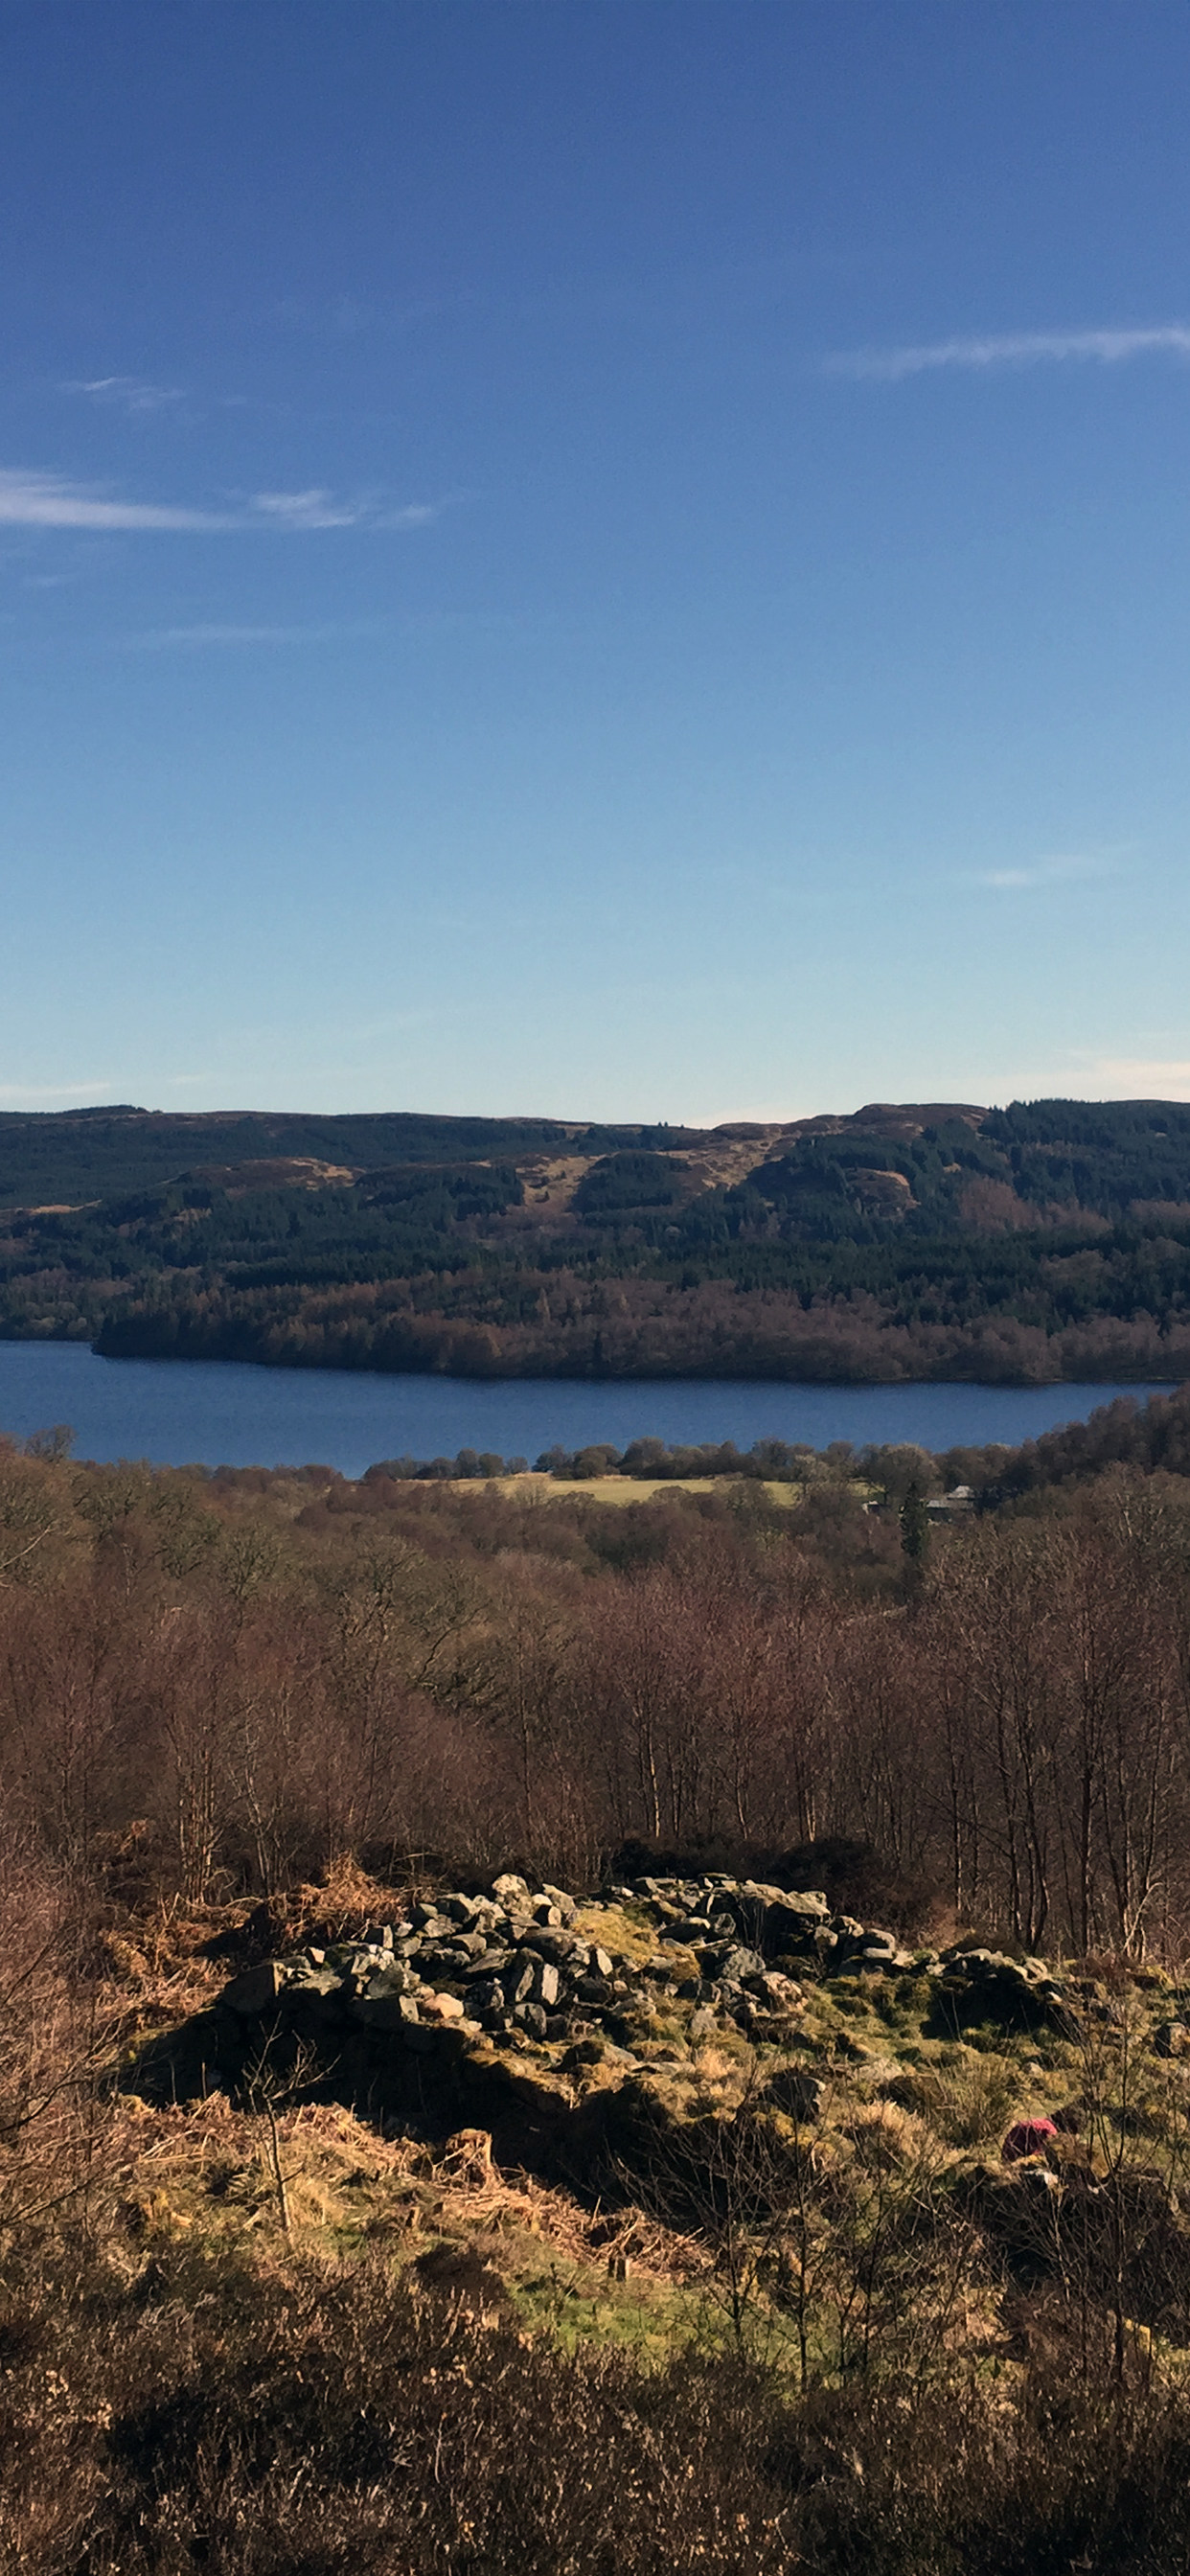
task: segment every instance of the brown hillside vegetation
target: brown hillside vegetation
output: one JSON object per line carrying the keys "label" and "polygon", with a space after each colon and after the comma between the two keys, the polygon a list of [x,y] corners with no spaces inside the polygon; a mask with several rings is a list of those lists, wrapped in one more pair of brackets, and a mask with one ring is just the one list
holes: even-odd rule
{"label": "brown hillside vegetation", "polygon": [[[507,1483],[74,1466],[53,1441],[0,1453],[0,2235],[0,2566],[54,2576],[140,2571],[427,2571],[873,2568],[885,2576],[1182,2569],[1190,2549],[1190,1983],[1190,1481],[1141,1452],[1179,1458],[1174,1406],[999,1465],[999,1506],[925,1530],[912,1505],[872,1513],[842,1459],[777,1506],[758,1477],[611,1506]],[[1021,2164],[1000,2160],[1009,2128],[1048,2119]]]}

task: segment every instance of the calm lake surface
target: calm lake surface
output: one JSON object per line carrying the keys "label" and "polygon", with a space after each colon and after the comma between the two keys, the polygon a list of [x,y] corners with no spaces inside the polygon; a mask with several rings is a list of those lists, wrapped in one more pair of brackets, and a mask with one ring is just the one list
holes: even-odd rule
{"label": "calm lake surface", "polygon": [[936,1451],[961,1443],[1019,1442],[1127,1394],[1140,1400],[1169,1386],[1060,1385],[1021,1389],[975,1385],[811,1386],[742,1381],[593,1383],[528,1380],[484,1382],[320,1370],[265,1369],[235,1362],[105,1361],[80,1344],[0,1342],[0,1432],[21,1438],[60,1421],[73,1426],[78,1456],[106,1462],[125,1456],[163,1464],[294,1465],[325,1462],[354,1477],[385,1456],[451,1457],[463,1446],[535,1459],[542,1449],[654,1435],[671,1442],[735,1441],[743,1450],[765,1435],[822,1447],[839,1438],[855,1443],[914,1441]]}

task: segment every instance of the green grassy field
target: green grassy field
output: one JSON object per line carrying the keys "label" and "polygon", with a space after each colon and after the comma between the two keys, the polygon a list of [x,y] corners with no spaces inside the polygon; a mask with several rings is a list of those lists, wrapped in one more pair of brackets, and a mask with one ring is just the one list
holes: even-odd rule
{"label": "green grassy field", "polygon": [[[615,1475],[579,1480],[563,1480],[531,1473],[493,1480],[503,1492],[514,1496],[535,1488],[543,1501],[565,1501],[580,1498],[617,1506],[652,1500],[656,1495],[680,1490],[701,1495],[727,1491],[734,1480],[723,1477],[662,1478],[652,1479]],[[801,1500],[803,1487],[795,1483],[765,1482],[762,1487],[767,1499],[778,1506],[791,1508]],[[460,1480],[459,1490],[482,1491],[482,1483]]]}

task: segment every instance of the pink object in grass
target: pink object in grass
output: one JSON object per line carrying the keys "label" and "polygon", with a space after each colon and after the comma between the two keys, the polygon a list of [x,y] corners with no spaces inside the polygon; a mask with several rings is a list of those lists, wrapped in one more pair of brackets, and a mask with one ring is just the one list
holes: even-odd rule
{"label": "pink object in grass", "polygon": [[1003,2142],[1002,2154],[1004,2163],[1014,2163],[1042,2151],[1058,2133],[1054,2120],[1047,2117],[1020,2120],[1010,2128]]}

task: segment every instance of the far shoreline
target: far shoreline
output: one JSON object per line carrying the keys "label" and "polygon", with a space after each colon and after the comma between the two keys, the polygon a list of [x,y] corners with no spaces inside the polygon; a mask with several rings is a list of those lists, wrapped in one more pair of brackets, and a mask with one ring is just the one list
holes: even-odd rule
{"label": "far shoreline", "polygon": [[387,1368],[291,1354],[272,1356],[244,1352],[108,1351],[83,1335],[0,1332],[0,1343],[27,1348],[77,1349],[116,1368],[167,1365],[173,1368],[246,1367],[262,1373],[298,1376],[317,1373],[348,1380],[363,1378],[388,1383],[440,1383],[463,1386],[553,1384],[596,1388],[641,1385],[800,1388],[839,1392],[936,1386],[995,1391],[1039,1392],[1089,1386],[1175,1390],[1190,1379],[1182,1372],[1163,1373],[1160,1366],[1131,1372],[1125,1366],[1105,1373],[1083,1370],[1077,1377],[1005,1373],[995,1376],[944,1371],[900,1372],[894,1375],[782,1373],[734,1370],[728,1365],[679,1369],[656,1365],[637,1371],[574,1368],[532,1369]]}

